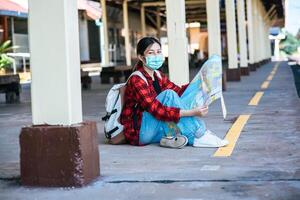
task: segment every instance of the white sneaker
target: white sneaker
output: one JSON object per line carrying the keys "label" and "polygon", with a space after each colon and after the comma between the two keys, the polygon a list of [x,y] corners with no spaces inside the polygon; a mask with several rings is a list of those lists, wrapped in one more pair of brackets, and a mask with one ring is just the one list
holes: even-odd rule
{"label": "white sneaker", "polygon": [[218,137],[209,130],[207,130],[203,136],[199,138],[195,138],[194,141],[193,146],[196,147],[221,147],[225,146],[229,144],[228,140],[224,139],[223,140]]}

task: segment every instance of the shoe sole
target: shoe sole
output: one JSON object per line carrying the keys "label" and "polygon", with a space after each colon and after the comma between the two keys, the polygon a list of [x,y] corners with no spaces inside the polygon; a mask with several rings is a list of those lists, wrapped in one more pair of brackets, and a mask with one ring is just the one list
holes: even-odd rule
{"label": "shoe sole", "polygon": [[194,146],[193,144],[193,147],[202,147],[211,148],[215,148],[224,147],[228,145],[229,143],[226,144],[221,146],[215,146],[204,144]]}
{"label": "shoe sole", "polygon": [[188,139],[186,138],[185,142],[182,146],[178,147],[180,149],[186,146],[188,142]]}
{"label": "shoe sole", "polygon": [[174,147],[166,145],[160,143],[160,146],[163,147],[176,149],[180,149],[186,146],[188,142],[188,140],[185,136],[185,143],[177,147]]}

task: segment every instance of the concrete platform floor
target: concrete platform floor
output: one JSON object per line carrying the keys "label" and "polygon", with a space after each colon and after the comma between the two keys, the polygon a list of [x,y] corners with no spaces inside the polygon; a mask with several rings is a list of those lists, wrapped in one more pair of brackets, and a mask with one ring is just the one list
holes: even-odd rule
{"label": "concrete platform floor", "polygon": [[[14,105],[5,105],[4,96],[0,96],[0,199],[19,199],[26,200],[39,199],[171,199],[181,200],[204,199],[245,199],[249,200],[260,199],[300,199],[300,100],[297,96],[290,67],[283,61],[278,69],[268,88],[263,90],[261,86],[273,69],[275,63],[266,64],[255,72],[251,72],[250,76],[242,77],[242,81],[228,83],[228,89],[224,94],[228,112],[227,121],[222,119],[219,100],[210,107],[209,115],[205,119],[207,126],[219,136],[224,137],[236,118],[243,113],[251,115],[238,140],[232,154],[228,157],[213,157],[216,149],[187,147],[181,150],[162,148],[157,145],[151,145],[144,147],[135,147],[127,145],[117,146],[106,145],[104,141],[103,124],[99,118],[104,115],[104,100],[111,85],[100,85],[96,78],[91,91],[83,91],[83,108],[85,120],[96,120],[98,123],[101,176],[88,186],[81,188],[35,188],[21,186],[19,182],[19,153],[18,136],[23,125],[31,124],[30,95],[29,85],[23,86],[22,103]],[[257,106],[248,106],[249,101],[258,91],[265,91]],[[191,76],[196,72],[192,70]]]}

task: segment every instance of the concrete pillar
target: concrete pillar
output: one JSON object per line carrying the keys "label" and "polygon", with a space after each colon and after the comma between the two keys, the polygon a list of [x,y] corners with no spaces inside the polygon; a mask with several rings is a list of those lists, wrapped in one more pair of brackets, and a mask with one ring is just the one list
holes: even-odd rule
{"label": "concrete pillar", "polygon": [[100,26],[100,30],[101,44],[101,64],[105,66],[108,65],[109,65],[109,46],[108,29],[107,17],[106,4],[106,0],[101,0],[102,18],[102,26]]}
{"label": "concrete pillar", "polygon": [[267,50],[267,45],[268,47],[267,40],[268,36],[267,34],[268,30],[267,32],[268,25],[266,19],[263,17],[266,15],[266,11],[261,3],[261,6],[263,10],[262,15],[263,27],[263,31],[264,39],[263,37],[264,43],[264,60],[267,60],[268,59]]}
{"label": "concrete pillar", "polygon": [[[78,17],[76,1],[68,0],[54,0],[50,1],[44,0],[31,0],[29,4],[30,10],[29,19],[31,62],[32,82],[31,87],[33,124],[66,125],[76,124],[82,122],[82,107],[81,96],[80,73],[79,40]],[[45,17],[48,13],[56,13],[51,17]]]}
{"label": "concrete pillar", "polygon": [[145,7],[143,6],[141,6],[141,11],[140,9],[141,15],[140,13],[141,18],[141,22],[142,36],[145,37],[146,35],[146,29],[145,14]]}
{"label": "concrete pillar", "polygon": [[271,42],[270,38],[269,37],[270,24],[268,22],[267,33],[267,39],[266,37],[267,43],[267,47],[268,55],[268,59],[271,59],[272,55]]}
{"label": "concrete pillar", "polygon": [[265,61],[268,61],[270,58],[269,52],[270,53],[269,49],[270,45],[269,38],[269,21],[268,17],[264,17],[267,16],[268,16],[268,12],[265,9],[262,3],[261,2],[261,7],[263,12],[262,13],[263,24],[264,36],[264,57]]}
{"label": "concrete pillar", "polygon": [[221,48],[221,40],[220,21],[220,17],[219,10],[220,12],[219,4],[219,0],[206,0],[207,23],[208,35],[208,46],[209,56],[216,54],[220,56],[222,55]]}
{"label": "concrete pillar", "polygon": [[95,122],[82,122],[82,110],[80,76],[80,65],[78,20],[77,1],[71,0],[29,0],[29,35],[31,59],[31,71],[32,75],[31,94],[33,125],[40,125],[38,126],[27,126],[22,128],[20,136],[20,160],[21,182],[23,185],[38,186],[53,186],[62,187],[83,186],[90,182],[99,175],[100,171],[99,166],[99,157],[97,137],[97,128]]}
{"label": "concrete pillar", "polygon": [[265,30],[265,25],[263,21],[262,22],[262,56],[263,62],[266,58],[266,44],[265,35],[266,37]]}
{"label": "concrete pillar", "polygon": [[254,56],[255,58],[255,45],[254,30],[254,26],[253,5],[252,0],[247,0],[247,22],[248,40],[248,44],[249,60],[248,62],[250,71],[254,71],[256,70]]}
{"label": "concrete pillar", "polygon": [[262,16],[262,12],[261,5],[259,0],[257,0],[257,7],[258,17],[257,15],[258,21],[258,49],[259,57],[258,55],[259,61],[260,64],[264,58],[264,51],[263,53],[264,47],[264,41],[263,43],[264,38],[263,25]]}
{"label": "concrete pillar", "polygon": [[254,42],[254,46],[255,50],[254,53],[254,57],[255,67],[257,68],[259,67],[260,55],[260,48],[259,50],[260,42],[259,38],[260,36],[260,30],[258,17],[257,0],[253,0],[253,8],[254,24],[254,30],[255,28],[254,34],[254,38],[255,38]]}
{"label": "concrete pillar", "polygon": [[126,64],[127,66],[131,66],[131,54],[130,37],[129,29],[128,10],[128,4],[127,0],[124,0],[123,3],[123,21],[124,25],[125,41],[125,48],[126,60]]}
{"label": "concrete pillar", "polygon": [[266,31],[266,26],[264,18],[265,14],[265,10],[261,2],[259,2],[260,8],[260,18],[261,22],[262,36],[262,60],[265,61],[266,59],[266,39],[265,41],[266,33],[265,35]]}
{"label": "concrete pillar", "polygon": [[276,38],[274,41],[274,53],[275,61],[279,61],[280,59],[280,50],[279,46],[280,42],[280,39]]}
{"label": "concrete pillar", "polygon": [[[12,46],[15,46],[15,32],[14,21],[14,17],[10,17],[11,29],[11,42]],[[16,49],[13,49],[13,52],[16,52]],[[26,64],[25,66],[25,72],[26,70]]]}
{"label": "concrete pillar", "polygon": [[90,60],[89,49],[89,45],[88,30],[88,26],[87,19],[85,18],[79,18],[79,31],[80,49],[80,57],[81,61],[85,61]]}
{"label": "concrete pillar", "polygon": [[185,84],[189,82],[189,73],[188,52],[188,48],[186,32],[185,23],[185,0],[177,0],[175,4],[173,0],[166,0],[167,20],[168,45],[168,52],[169,58],[168,56],[169,66],[169,74],[170,80],[179,85]]}
{"label": "concrete pillar", "polygon": [[266,30],[265,29],[266,25],[263,17],[265,12],[264,8],[261,2],[259,0],[259,5],[260,15],[259,15],[261,31],[261,61],[263,65],[266,59],[266,39],[265,41],[266,33],[265,35]]}
{"label": "concrete pillar", "polygon": [[[208,50],[209,56],[213,55],[214,54],[218,55],[222,57],[221,44],[221,39],[220,20],[220,13],[219,0],[206,0],[207,23],[208,37]],[[222,86],[223,90],[226,90],[226,71],[224,72],[223,70],[222,77]]]}
{"label": "concrete pillar", "polygon": [[266,45],[267,51],[267,55],[269,60],[270,60],[272,56],[271,49],[271,40],[269,38],[269,34],[270,26],[268,22],[268,26],[266,28],[267,30],[266,35],[267,47]]}
{"label": "concrete pillar", "polygon": [[157,38],[160,39],[161,31],[160,32],[161,26],[161,20],[160,13],[160,9],[161,8],[157,7],[156,20],[157,34]]}
{"label": "concrete pillar", "polygon": [[245,18],[245,7],[244,0],[240,0],[238,1],[237,2],[238,21],[238,27],[239,41],[239,45],[240,61],[241,75],[249,75],[249,70],[247,58],[248,58],[247,49],[246,29]]}
{"label": "concrete pillar", "polygon": [[230,81],[240,81],[240,77],[241,73],[240,72],[240,68],[238,68],[237,57],[237,44],[236,29],[235,8],[235,4],[234,0],[227,0],[225,1],[226,11],[226,25],[227,37],[228,57],[228,61],[227,80]]}
{"label": "concrete pillar", "polygon": [[264,21],[263,23],[263,37],[264,35],[263,42],[263,46],[264,44],[263,48],[264,56],[264,60],[266,60],[268,58],[267,53],[267,45],[268,47],[266,39],[267,35],[266,33],[267,31],[267,25]]}

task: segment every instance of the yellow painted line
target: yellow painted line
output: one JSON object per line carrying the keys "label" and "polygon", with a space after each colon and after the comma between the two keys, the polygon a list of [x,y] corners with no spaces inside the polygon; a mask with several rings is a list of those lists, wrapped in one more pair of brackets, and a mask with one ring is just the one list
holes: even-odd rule
{"label": "yellow painted line", "polygon": [[272,70],[271,73],[271,75],[275,76],[274,75],[276,74],[277,70]]}
{"label": "yellow painted line", "polygon": [[264,93],[265,92],[257,92],[254,96],[250,101],[248,105],[254,106],[258,105],[259,102]]}
{"label": "yellow painted line", "polygon": [[[271,71],[270,75],[269,75],[264,83],[267,84],[268,83],[265,83],[267,81],[271,81],[276,73],[280,63],[276,63],[278,64],[274,64],[276,65],[274,66],[272,71]],[[261,88],[264,89],[266,88]]]}
{"label": "yellow painted line", "polygon": [[240,115],[238,118],[229,130],[225,138],[225,139],[229,141],[229,143],[227,146],[218,148],[218,149],[214,154],[213,156],[216,157],[227,157],[231,155],[233,151],[237,141],[245,125],[249,119],[251,115]]}
{"label": "yellow painted line", "polygon": [[271,81],[273,79],[273,75],[269,75],[267,78],[267,81]]}
{"label": "yellow painted line", "polygon": [[270,82],[268,81],[264,81],[262,85],[261,84],[261,89],[267,89],[269,86]]}
{"label": "yellow painted line", "polygon": [[279,64],[281,63],[276,63],[274,67],[273,66],[273,71],[275,71],[276,72],[279,67]]}
{"label": "yellow painted line", "polygon": [[[218,148],[218,150],[214,153],[213,157],[227,157],[231,156],[237,141],[245,125],[249,119],[251,115],[240,115],[238,118],[229,130],[226,135],[225,139],[229,141],[229,143],[227,146]],[[269,86],[270,82],[273,78],[276,73],[280,63],[276,63],[266,81],[262,82],[261,89],[267,89]],[[265,92],[258,91],[253,97],[250,101],[248,105],[254,106],[258,105],[258,104],[264,93]]]}

